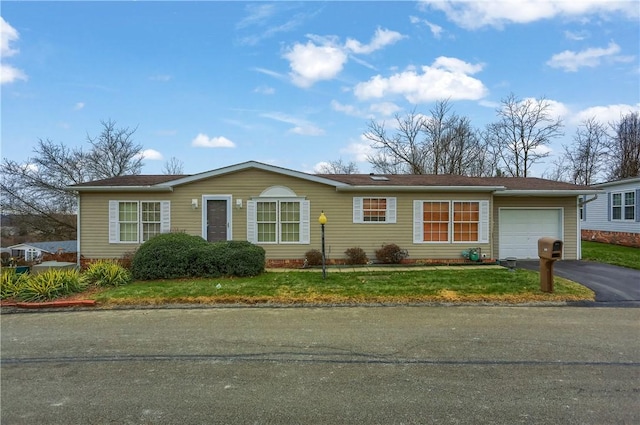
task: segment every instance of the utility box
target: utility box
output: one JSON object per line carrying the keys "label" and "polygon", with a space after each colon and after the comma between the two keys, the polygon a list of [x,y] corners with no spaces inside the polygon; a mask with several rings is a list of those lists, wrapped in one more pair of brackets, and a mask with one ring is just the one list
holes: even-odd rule
{"label": "utility box", "polygon": [[553,292],[553,285],[554,281],[553,272],[553,266],[554,262],[561,259],[562,257],[563,242],[562,241],[552,237],[543,237],[538,240],[538,253],[540,260],[540,281],[541,291],[546,292]]}
{"label": "utility box", "polygon": [[563,245],[563,241],[550,237],[543,237],[538,240],[538,254],[540,258],[553,259],[561,259],[562,255]]}

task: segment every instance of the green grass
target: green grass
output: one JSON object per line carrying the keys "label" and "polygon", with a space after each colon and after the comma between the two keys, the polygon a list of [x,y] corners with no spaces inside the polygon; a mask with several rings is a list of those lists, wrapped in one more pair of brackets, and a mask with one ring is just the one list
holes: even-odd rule
{"label": "green grass", "polygon": [[611,264],[640,270],[640,248],[636,248],[588,241],[582,241],[582,256],[583,260],[593,261]]}
{"label": "green grass", "polygon": [[108,289],[92,294],[92,298],[104,304],[222,303],[256,304],[261,303],[310,304],[395,303],[418,302],[496,302],[517,303],[533,301],[573,301],[594,299],[593,292],[582,286],[559,277],[555,277],[555,290],[552,294],[540,292],[539,273],[525,270],[509,271],[501,268],[471,269],[459,269],[450,270],[351,272],[329,272],[325,281],[319,272],[267,272],[256,277],[244,278],[193,279],[152,281],[137,281],[132,284]]}

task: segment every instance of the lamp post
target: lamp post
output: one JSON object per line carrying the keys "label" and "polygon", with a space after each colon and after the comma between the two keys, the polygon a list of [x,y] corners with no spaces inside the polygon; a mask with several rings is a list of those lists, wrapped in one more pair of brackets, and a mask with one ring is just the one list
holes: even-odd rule
{"label": "lamp post", "polygon": [[321,226],[322,244],[322,269],[323,279],[326,279],[325,252],[325,225],[327,221],[327,217],[325,215],[323,211],[322,211],[318,219],[318,223],[319,222]]}

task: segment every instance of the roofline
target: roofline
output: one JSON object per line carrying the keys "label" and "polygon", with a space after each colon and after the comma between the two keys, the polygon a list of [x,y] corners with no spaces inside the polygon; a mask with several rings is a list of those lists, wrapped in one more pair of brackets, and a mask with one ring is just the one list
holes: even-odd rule
{"label": "roofline", "polygon": [[254,161],[245,162],[205,172],[158,184],[153,187],[172,187],[200,180],[223,175],[251,168],[254,168],[275,173],[323,184],[329,185],[337,188],[349,186],[346,183],[293,170],[262,163]]}
{"label": "roofline", "polygon": [[80,186],[82,187],[69,186],[65,187],[65,190],[70,191],[75,191],[79,192],[83,191],[100,192],[173,192],[173,187],[159,186],[155,185],[153,186]]}
{"label": "roofline", "polygon": [[510,190],[506,190],[501,192],[495,193],[495,196],[543,196],[554,197],[569,196],[592,195],[602,194],[605,192],[601,190],[532,190]]}
{"label": "roofline", "polygon": [[21,243],[19,244],[13,245],[6,248],[13,250],[22,250],[22,249],[18,247],[21,247],[36,249],[49,253],[52,253],[42,248],[26,243]]}
{"label": "roofline", "polygon": [[628,178],[614,181],[595,184],[591,185],[594,187],[605,187],[619,185],[631,183],[640,183],[640,177],[631,177],[633,178]]}
{"label": "roofline", "polygon": [[369,192],[490,192],[503,191],[507,188],[503,186],[427,186],[423,185],[417,186],[405,186],[383,185],[359,185],[355,186],[348,186],[338,187],[336,190],[340,192],[368,191]]}

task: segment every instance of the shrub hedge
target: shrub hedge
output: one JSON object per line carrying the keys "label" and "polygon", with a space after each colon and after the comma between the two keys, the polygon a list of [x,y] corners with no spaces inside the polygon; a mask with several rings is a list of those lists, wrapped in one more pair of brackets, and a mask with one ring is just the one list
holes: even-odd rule
{"label": "shrub hedge", "polygon": [[403,260],[408,257],[408,251],[400,248],[397,244],[385,244],[379,249],[375,251],[376,258],[380,263],[389,264],[399,264]]}
{"label": "shrub hedge", "polygon": [[209,243],[197,236],[193,236],[182,233],[158,235],[141,245],[134,256],[132,262],[132,273],[134,278],[142,280],[183,278],[188,277],[253,276],[263,272],[265,265],[265,252],[263,248],[244,241],[224,241],[213,243]]}

